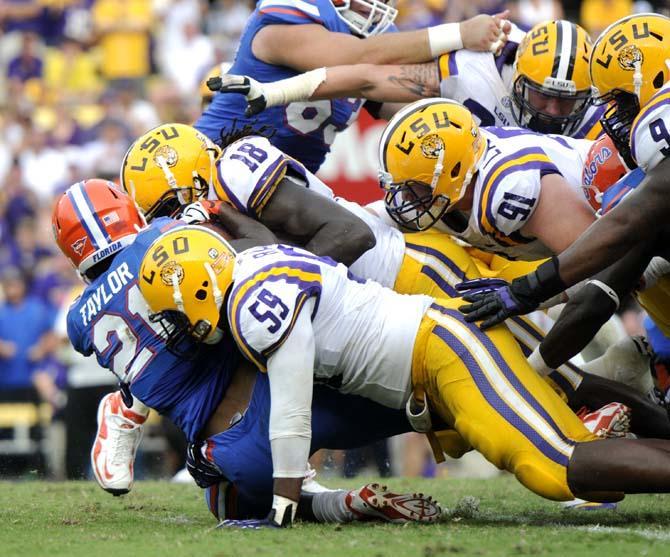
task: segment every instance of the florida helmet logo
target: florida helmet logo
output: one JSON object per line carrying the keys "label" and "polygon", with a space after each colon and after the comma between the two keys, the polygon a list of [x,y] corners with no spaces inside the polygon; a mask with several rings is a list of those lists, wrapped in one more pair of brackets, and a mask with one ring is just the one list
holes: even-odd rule
{"label": "florida helmet logo", "polygon": [[70,245],[72,249],[77,255],[81,256],[84,250],[86,243],[87,239],[86,237],[82,237]]}

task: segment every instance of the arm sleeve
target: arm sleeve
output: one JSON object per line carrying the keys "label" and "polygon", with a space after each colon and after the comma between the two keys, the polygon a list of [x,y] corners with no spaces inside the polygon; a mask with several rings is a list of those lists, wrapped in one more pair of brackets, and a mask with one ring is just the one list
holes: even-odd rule
{"label": "arm sleeve", "polygon": [[273,477],[296,478],[305,476],[311,441],[311,412],[315,350],[314,335],[310,315],[315,300],[311,299],[305,303],[307,310],[300,313],[291,332],[283,344],[268,360],[268,374],[270,382],[271,404],[269,430],[273,460]]}

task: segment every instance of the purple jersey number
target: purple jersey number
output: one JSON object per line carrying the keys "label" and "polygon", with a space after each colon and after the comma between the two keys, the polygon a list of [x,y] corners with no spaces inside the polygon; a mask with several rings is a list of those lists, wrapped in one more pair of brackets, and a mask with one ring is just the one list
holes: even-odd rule
{"label": "purple jersey number", "polygon": [[243,143],[236,151],[234,154],[230,155],[230,159],[240,160],[242,162],[253,172],[258,169],[258,165],[263,163],[267,159],[268,155],[264,150],[257,147],[251,143]]}
{"label": "purple jersey number", "polygon": [[661,148],[660,151],[665,157],[670,157],[670,134],[663,119],[656,119],[649,124],[650,133],[653,140],[658,143],[661,142],[665,142],[666,146]]}
{"label": "purple jersey number", "polygon": [[[281,327],[283,321],[287,316],[289,312],[289,308],[282,302],[280,298],[274,295],[266,289],[262,289],[258,295],[256,300],[249,308],[250,313],[260,322],[271,321],[268,331],[273,334],[277,332]],[[260,313],[259,308],[261,304],[267,307],[267,311]]]}

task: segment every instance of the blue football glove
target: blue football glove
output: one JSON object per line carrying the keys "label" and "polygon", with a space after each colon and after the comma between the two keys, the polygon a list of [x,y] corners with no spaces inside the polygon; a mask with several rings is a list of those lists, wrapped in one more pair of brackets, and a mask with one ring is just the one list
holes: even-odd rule
{"label": "blue football glove", "polygon": [[229,519],[221,521],[217,526],[217,529],[220,528],[253,529],[278,528],[282,527],[269,520],[269,517],[264,519],[255,519],[237,520]]}

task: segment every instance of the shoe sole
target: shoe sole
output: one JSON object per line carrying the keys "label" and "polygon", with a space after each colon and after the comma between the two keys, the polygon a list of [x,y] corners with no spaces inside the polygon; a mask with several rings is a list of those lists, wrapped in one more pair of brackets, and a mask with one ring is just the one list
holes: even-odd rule
{"label": "shoe sole", "polygon": [[[439,504],[429,496],[420,493],[406,494],[394,494],[388,491],[387,486],[378,484],[368,484],[367,488],[372,491],[372,495],[362,499],[368,506],[370,511],[374,511],[377,516],[385,521],[393,523],[416,522],[429,523],[436,522],[442,516],[442,510]],[[395,517],[388,516],[384,510],[390,507],[401,516]]]}

